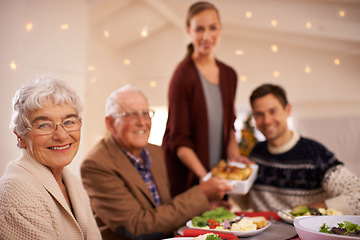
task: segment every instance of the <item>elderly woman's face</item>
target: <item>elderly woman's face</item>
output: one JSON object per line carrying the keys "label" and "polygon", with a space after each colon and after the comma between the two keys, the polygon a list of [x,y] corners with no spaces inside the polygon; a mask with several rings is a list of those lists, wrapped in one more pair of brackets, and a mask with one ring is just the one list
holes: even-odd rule
{"label": "elderly woman's face", "polygon": [[[81,134],[80,129],[76,131],[68,132],[60,125],[57,125],[57,129],[54,133],[46,135],[38,135],[31,130],[28,130],[26,135],[22,139],[24,140],[21,144],[34,159],[46,166],[52,170],[56,169],[60,170],[67,165],[70,164],[77,152],[79,147],[80,137]],[[40,109],[31,113],[28,117],[31,124],[35,124],[45,121],[50,121],[57,124],[62,123],[67,119],[74,117],[78,117],[74,108],[69,105],[55,105],[50,101],[48,101],[43,104],[43,108]]]}

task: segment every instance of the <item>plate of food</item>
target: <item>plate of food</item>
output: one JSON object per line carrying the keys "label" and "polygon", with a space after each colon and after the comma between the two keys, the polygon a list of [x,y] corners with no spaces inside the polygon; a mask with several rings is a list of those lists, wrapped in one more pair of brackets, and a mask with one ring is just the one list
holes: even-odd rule
{"label": "plate of food", "polygon": [[298,218],[294,219],[294,226],[296,231],[301,239],[331,240],[337,240],[360,239],[360,216],[352,215],[335,215],[331,216],[313,216]]}
{"label": "plate of food", "polygon": [[243,195],[247,194],[256,179],[259,165],[255,164],[246,164],[238,162],[231,162],[227,163],[223,160],[221,160],[218,165],[215,166],[208,174],[204,176],[203,181],[207,181],[212,177],[216,177],[228,179],[230,180],[230,184],[234,186],[233,190],[228,194],[234,194]]}
{"label": "plate of food", "polygon": [[204,213],[200,216],[195,217],[187,222],[186,225],[188,228],[202,230],[210,230],[216,233],[231,234],[240,237],[246,237],[255,235],[260,233],[264,231],[272,224],[263,217],[239,217],[232,213],[221,207],[214,210],[208,211]]}
{"label": "plate of food", "polygon": [[218,235],[214,233],[205,233],[207,234],[203,234],[196,237],[179,237],[163,239],[164,240],[222,240],[222,238]]}
{"label": "plate of food", "polygon": [[322,208],[318,208],[316,209],[308,206],[302,205],[301,205],[291,209],[280,210],[276,213],[283,221],[289,223],[289,224],[293,224],[295,218],[309,216],[314,216],[319,215],[317,216],[326,215],[342,215],[341,211],[339,211],[333,208],[327,208],[329,209]]}

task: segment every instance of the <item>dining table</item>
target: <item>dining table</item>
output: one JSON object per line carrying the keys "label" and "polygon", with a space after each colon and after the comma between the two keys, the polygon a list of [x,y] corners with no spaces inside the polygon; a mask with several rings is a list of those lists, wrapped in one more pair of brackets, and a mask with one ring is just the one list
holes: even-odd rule
{"label": "dining table", "polygon": [[[246,237],[238,236],[239,240],[243,239],[250,240],[300,240],[294,227],[292,223],[285,222],[278,216],[276,212],[237,212],[236,215],[241,216],[250,217],[259,216],[263,216],[270,222],[270,226],[264,231],[258,234],[251,236]],[[182,233],[185,229],[189,229],[186,227],[182,227],[178,232],[182,237]]]}

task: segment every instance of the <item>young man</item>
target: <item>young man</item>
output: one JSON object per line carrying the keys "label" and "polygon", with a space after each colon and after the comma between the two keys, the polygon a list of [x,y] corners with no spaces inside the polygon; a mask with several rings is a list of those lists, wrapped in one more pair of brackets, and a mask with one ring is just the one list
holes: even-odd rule
{"label": "young man", "polygon": [[81,173],[84,186],[88,192],[96,219],[104,240],[109,239],[162,239],[167,237],[193,217],[201,214],[205,211],[210,209],[210,201],[222,199],[227,190],[231,192],[232,188],[225,179],[213,178],[189,189],[185,192],[173,198],[171,196],[163,152],[160,147],[148,143],[151,126],[151,118],[155,113],[149,109],[147,100],[141,92],[133,87],[128,85],[113,92],[106,101],[105,118],[106,125],[111,135],[101,140],[85,158],[81,168]]}
{"label": "young man", "polygon": [[307,205],[316,208],[335,208],[345,214],[360,214],[360,179],[346,168],[327,148],[315,141],[301,136],[288,128],[287,119],[291,114],[291,106],[288,102],[285,91],[280,86],[269,84],[264,84],[253,91],[250,101],[257,129],[265,136],[266,141],[257,143],[250,155],[250,159],[259,165],[258,177],[249,194],[251,207],[255,210],[289,209],[299,205]]}

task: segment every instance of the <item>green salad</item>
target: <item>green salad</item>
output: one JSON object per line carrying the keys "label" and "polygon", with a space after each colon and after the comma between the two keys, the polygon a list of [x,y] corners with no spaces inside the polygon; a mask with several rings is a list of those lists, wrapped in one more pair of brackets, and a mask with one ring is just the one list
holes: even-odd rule
{"label": "green salad", "polygon": [[194,217],[192,220],[192,225],[196,227],[203,227],[208,226],[210,225],[212,221],[211,220],[209,224],[209,219],[213,220],[218,223],[222,223],[225,220],[230,220],[236,217],[236,215],[222,207],[220,207],[214,210],[204,212],[201,216]]}
{"label": "green salad", "polygon": [[360,226],[357,224],[352,223],[347,221],[344,221],[344,223],[338,223],[338,227],[334,227],[330,229],[325,222],[321,227],[320,232],[332,234],[340,235],[360,237]]}

